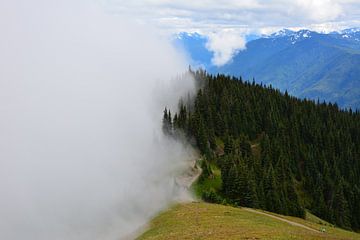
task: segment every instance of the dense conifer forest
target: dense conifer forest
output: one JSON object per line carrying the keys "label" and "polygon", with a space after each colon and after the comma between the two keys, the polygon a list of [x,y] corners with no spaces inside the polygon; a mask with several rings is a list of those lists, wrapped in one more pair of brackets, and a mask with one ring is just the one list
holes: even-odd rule
{"label": "dense conifer forest", "polygon": [[271,87],[244,81],[240,78],[231,77],[223,75],[212,76],[201,70],[193,73],[198,89],[196,95],[179,100],[179,111],[171,113],[171,109],[164,109],[163,128],[166,134],[176,137],[183,135],[200,150],[203,156],[202,166],[203,172],[200,180],[213,177],[214,166],[221,170],[221,190],[204,192],[202,196],[206,201],[258,208],[282,214],[304,217],[306,209],[318,216],[341,227],[356,230],[360,230],[360,111],[342,110],[336,104],[324,103],[298,99]]}

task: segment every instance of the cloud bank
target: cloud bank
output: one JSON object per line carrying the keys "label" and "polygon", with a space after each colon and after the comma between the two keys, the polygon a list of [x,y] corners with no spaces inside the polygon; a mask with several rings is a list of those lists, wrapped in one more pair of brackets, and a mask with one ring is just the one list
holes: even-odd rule
{"label": "cloud bank", "polygon": [[184,62],[167,41],[153,34],[152,29],[141,27],[119,16],[105,13],[100,6],[86,1],[55,0],[13,1],[0,0],[0,110],[1,114],[0,123],[0,239],[7,240],[27,239],[32,240],[64,240],[121,239],[143,224],[154,214],[172,201],[174,196],[174,175],[183,170],[191,152],[180,144],[165,138],[161,131],[162,110],[165,104],[174,107],[179,96],[193,88],[192,78],[183,78],[180,86],[172,77],[186,68]]}

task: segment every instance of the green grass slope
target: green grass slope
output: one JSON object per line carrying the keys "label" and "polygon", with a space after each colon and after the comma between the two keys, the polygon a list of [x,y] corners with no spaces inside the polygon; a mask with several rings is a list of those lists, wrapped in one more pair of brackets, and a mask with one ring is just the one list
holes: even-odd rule
{"label": "green grass slope", "polygon": [[[355,233],[332,227],[323,222],[320,224],[321,220],[313,216],[309,215],[307,220],[293,217],[285,217],[277,214],[262,212],[269,214],[300,224],[315,230],[310,230],[300,226],[296,226],[272,217],[254,212],[241,208],[236,208],[228,206],[198,202],[182,204],[176,205],[165,211],[152,220],[147,231],[137,239],[306,239],[360,239],[360,234]],[[325,232],[317,231],[324,228]]]}

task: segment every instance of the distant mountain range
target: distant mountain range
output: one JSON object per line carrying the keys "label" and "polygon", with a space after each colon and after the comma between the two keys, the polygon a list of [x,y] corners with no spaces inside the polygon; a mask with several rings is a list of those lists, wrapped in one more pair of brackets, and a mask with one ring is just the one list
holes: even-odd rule
{"label": "distant mountain range", "polygon": [[360,28],[354,28],[336,32],[325,34],[307,30],[293,31],[285,29],[267,36],[254,36],[247,42],[246,49],[236,53],[231,61],[220,67],[212,65],[211,60],[213,53],[206,48],[207,37],[197,34],[191,34],[183,33],[179,34],[175,41],[177,45],[182,47],[192,60],[195,66],[201,66],[212,73],[221,73],[243,77],[243,79],[252,80],[253,78],[258,82],[278,88],[283,91],[287,90],[291,94],[298,97],[330,101],[346,108],[360,109]]}
{"label": "distant mountain range", "polygon": [[190,60],[192,65],[196,67],[201,67],[207,69],[211,67],[211,61],[213,54],[213,53],[206,48],[206,44],[208,40],[206,36],[201,35],[197,33],[190,33],[182,32],[175,36],[174,42],[175,46],[183,51],[187,56]]}

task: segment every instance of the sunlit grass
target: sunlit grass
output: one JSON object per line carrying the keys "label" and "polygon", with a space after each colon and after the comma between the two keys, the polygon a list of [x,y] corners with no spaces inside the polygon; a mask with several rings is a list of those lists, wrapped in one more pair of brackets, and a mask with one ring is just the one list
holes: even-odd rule
{"label": "sunlit grass", "polygon": [[[192,203],[176,205],[164,212],[151,221],[149,229],[138,239],[285,239],[360,239],[360,234],[358,234],[336,228],[325,226],[327,231],[324,233],[311,231],[297,226],[294,226],[273,218],[255,213],[249,212],[244,209],[221,205],[204,203],[201,202],[197,203]],[[286,217],[286,218],[303,224],[315,229],[321,229],[323,225],[292,217]]]}

